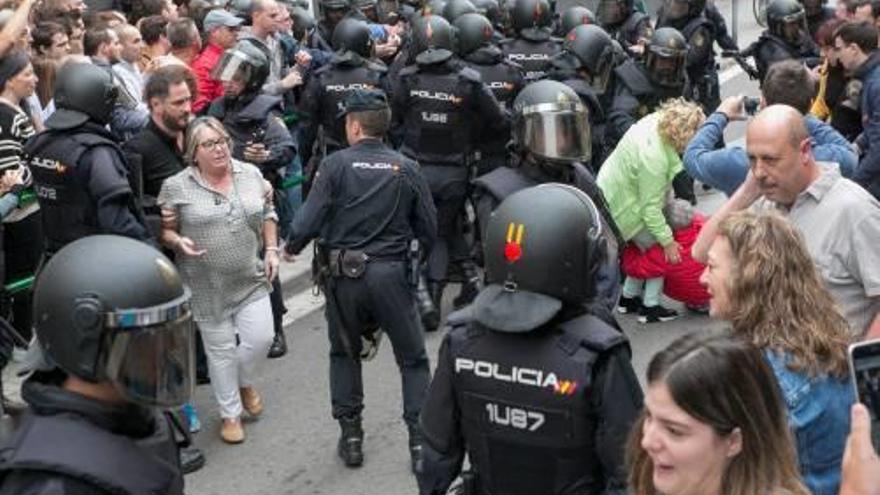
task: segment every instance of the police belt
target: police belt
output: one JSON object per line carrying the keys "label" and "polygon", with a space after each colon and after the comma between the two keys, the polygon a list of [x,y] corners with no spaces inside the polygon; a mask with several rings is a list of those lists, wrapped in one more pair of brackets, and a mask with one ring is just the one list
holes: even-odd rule
{"label": "police belt", "polygon": [[351,249],[328,249],[326,261],[329,275],[335,277],[345,277],[355,279],[360,278],[366,269],[367,264],[372,262],[391,261],[405,261],[407,256],[403,253],[384,255],[371,255],[361,250]]}

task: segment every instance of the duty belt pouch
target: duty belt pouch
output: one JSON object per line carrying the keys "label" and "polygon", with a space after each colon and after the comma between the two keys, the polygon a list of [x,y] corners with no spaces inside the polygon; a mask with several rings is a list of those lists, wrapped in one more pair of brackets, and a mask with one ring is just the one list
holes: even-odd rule
{"label": "duty belt pouch", "polygon": [[365,271],[368,257],[363,251],[355,250],[344,250],[339,258],[340,270],[342,275],[348,278],[357,279],[361,277]]}

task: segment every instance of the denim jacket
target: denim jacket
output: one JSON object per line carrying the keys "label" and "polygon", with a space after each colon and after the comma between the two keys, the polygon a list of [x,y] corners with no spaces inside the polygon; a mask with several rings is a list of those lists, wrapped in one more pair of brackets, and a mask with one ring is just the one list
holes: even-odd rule
{"label": "denim jacket", "polygon": [[[725,114],[716,111],[706,119],[690,142],[685,151],[682,165],[693,178],[722,191],[730,197],[745,179],[749,168],[749,160],[745,149],[735,146],[716,149],[717,144],[722,142],[723,132],[728,122]],[[811,138],[813,154],[817,161],[834,162],[838,164],[842,175],[849,178],[859,161],[846,138],[829,125],[812,116],[806,116],[805,123]]]}
{"label": "denim jacket", "polygon": [[839,380],[825,375],[811,378],[806,373],[790,371],[785,364],[789,361],[789,354],[768,349],[764,351],[765,358],[773,370],[779,384],[786,406],[789,425],[796,442],[800,471],[805,483],[813,495],[836,495],[839,488],[843,453],[850,426],[850,409],[854,399],[853,389],[847,380]]}

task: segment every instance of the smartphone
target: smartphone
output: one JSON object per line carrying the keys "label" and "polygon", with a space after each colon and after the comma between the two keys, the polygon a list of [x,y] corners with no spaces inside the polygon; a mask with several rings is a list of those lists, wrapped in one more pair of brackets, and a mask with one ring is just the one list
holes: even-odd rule
{"label": "smartphone", "polygon": [[871,425],[872,439],[875,450],[880,454],[880,339],[852,344],[849,348],[849,363],[852,380],[857,400],[868,408],[871,419]]}

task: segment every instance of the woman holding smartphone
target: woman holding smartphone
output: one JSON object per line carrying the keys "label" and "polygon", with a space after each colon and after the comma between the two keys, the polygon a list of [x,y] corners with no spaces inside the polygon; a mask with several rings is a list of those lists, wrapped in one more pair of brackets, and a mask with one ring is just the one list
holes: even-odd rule
{"label": "woman holding smartphone", "polygon": [[734,334],[758,348],[773,371],[786,405],[789,425],[796,439],[799,467],[805,483],[814,495],[837,495],[840,482],[841,465],[854,395],[847,364],[848,324],[820,280],[802,237],[788,221],[776,214],[760,214],[744,211],[732,215],[723,222],[708,252],[707,267],[701,279],[710,294],[710,316],[730,322]]}

